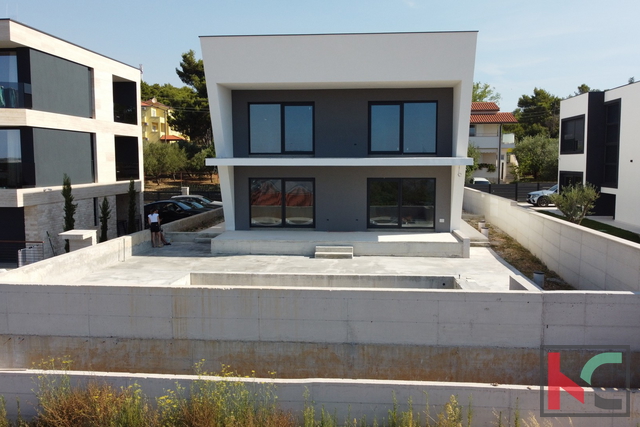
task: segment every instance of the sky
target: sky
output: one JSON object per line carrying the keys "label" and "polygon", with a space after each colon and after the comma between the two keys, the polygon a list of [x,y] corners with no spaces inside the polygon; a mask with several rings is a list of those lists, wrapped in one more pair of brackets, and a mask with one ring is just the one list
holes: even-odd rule
{"label": "sky", "polygon": [[155,0],[0,0],[0,17],[9,18],[96,52],[136,67],[142,65],[144,82],[183,86],[175,72],[183,53],[193,49],[201,59],[199,35],[228,35],[459,31],[478,31],[474,81],[489,83],[501,96],[501,111],[513,111],[521,95],[531,95],[536,86],[562,98],[572,95],[583,82],[593,89],[609,89],[627,84],[630,78],[640,79],[640,2],[636,0],[536,0],[530,1],[472,0]]}

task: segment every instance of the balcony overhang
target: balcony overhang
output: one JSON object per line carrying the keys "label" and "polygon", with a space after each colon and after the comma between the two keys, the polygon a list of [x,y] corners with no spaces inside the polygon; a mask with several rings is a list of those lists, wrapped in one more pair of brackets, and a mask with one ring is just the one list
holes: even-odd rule
{"label": "balcony overhang", "polygon": [[473,159],[465,157],[377,157],[355,158],[346,158],[288,157],[253,157],[249,158],[207,158],[205,162],[206,166],[316,166],[322,166],[365,167],[379,166],[389,167],[435,166],[464,166],[473,164]]}

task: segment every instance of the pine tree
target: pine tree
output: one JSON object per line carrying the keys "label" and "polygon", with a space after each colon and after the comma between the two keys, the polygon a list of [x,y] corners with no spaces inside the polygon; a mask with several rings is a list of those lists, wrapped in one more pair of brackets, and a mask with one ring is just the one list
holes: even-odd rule
{"label": "pine tree", "polygon": [[101,231],[99,241],[99,244],[108,240],[107,234],[108,230],[108,221],[111,216],[111,211],[109,203],[106,197],[104,197],[103,201],[100,207],[100,217]]}
{"label": "pine tree", "polygon": [[[62,195],[64,198],[64,231],[74,230],[75,225],[75,221],[74,216],[78,205],[73,203],[74,197],[72,194],[72,190],[71,183],[69,176],[65,173],[63,176],[63,184]],[[65,238],[65,250],[68,254],[69,250],[69,240]]]}

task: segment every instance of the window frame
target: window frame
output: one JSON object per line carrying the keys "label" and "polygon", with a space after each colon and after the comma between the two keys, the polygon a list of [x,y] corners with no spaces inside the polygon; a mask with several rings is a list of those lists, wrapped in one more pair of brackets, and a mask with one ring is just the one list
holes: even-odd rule
{"label": "window frame", "polygon": [[[560,154],[564,155],[579,154],[584,154],[585,150],[586,128],[586,119],[585,114],[581,115],[565,118],[561,120],[560,137]],[[566,123],[571,122],[577,121],[578,120],[582,120],[582,124],[583,136],[580,148],[579,150],[570,150],[565,148],[564,141],[564,132]]]}
{"label": "window frame", "polygon": [[[368,106],[368,155],[388,155],[390,154],[406,156],[433,156],[437,155],[438,147],[438,136],[439,128],[438,124],[439,108],[439,101],[435,100],[413,100],[409,101],[369,101]],[[404,153],[404,106],[407,104],[435,104],[435,121],[434,150],[429,152],[424,152]],[[399,147],[397,151],[372,151],[372,107],[377,105],[396,105],[400,107],[399,122]]]}
{"label": "window frame", "polygon": [[[250,177],[248,180],[249,193],[248,191],[249,201],[249,227],[252,228],[269,229],[276,228],[280,229],[284,228],[299,229],[297,228],[310,229],[316,227],[316,185],[315,178],[304,178],[288,177],[284,178],[278,177]],[[281,192],[280,210],[282,220],[280,224],[276,225],[267,225],[253,224],[252,221],[251,209],[252,181],[256,180],[280,180]],[[312,223],[307,225],[302,225],[288,224],[286,221],[286,183],[294,181],[306,181],[311,183],[313,192],[312,207]]]}
{"label": "window frame", "polygon": [[[276,102],[266,101],[264,102],[249,102],[247,106],[248,143],[249,153],[251,155],[258,155],[262,156],[279,155],[285,154],[290,155],[300,154],[301,155],[315,155],[315,102]],[[251,105],[280,105],[280,151],[271,153],[257,152],[252,152],[251,129]],[[312,108],[311,121],[311,150],[307,151],[302,151],[286,150],[286,142],[285,131],[286,117],[285,113],[286,107],[290,107],[292,106],[308,106]]]}
{"label": "window frame", "polygon": [[[436,213],[437,187],[437,179],[433,177],[393,177],[385,178],[375,177],[373,178],[367,178],[367,199],[366,203],[367,217],[367,229],[387,229],[410,230],[435,230],[436,226],[435,211]],[[429,227],[402,227],[401,215],[403,204],[403,181],[404,179],[424,180],[433,181],[433,207],[434,217],[433,226]],[[393,225],[375,225],[371,224],[371,195],[370,190],[372,182],[398,182],[397,215],[397,224]]]}

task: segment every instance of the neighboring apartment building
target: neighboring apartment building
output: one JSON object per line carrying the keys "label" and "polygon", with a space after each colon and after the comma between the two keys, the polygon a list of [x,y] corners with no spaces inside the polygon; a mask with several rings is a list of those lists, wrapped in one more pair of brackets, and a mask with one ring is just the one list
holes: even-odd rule
{"label": "neighboring apartment building", "polygon": [[63,201],[61,191],[64,173],[70,176],[77,209],[75,216],[76,229],[98,228],[99,202],[106,196],[112,209],[108,236],[116,237],[117,222],[127,219],[129,179],[134,179],[138,192],[142,184],[142,149],[139,123],[139,70],[11,20],[3,19],[0,23],[0,160],[0,240],[45,241],[45,256],[63,252],[63,241],[57,234],[63,231]]}
{"label": "neighboring apartment building", "polygon": [[187,140],[184,136],[170,127],[168,122],[173,110],[172,108],[163,104],[158,102],[156,98],[141,102],[141,120],[143,141],[152,143],[159,142],[165,142],[170,143]]}
{"label": "neighboring apartment building", "polygon": [[640,227],[640,193],[638,184],[640,180],[640,104],[640,83],[636,83],[601,92],[590,92],[561,101],[560,112],[560,133],[559,182],[561,186],[574,182],[588,182],[599,188],[601,194],[596,204],[595,212],[599,215],[611,215],[618,221]]}
{"label": "neighboring apartment building", "polygon": [[493,102],[472,102],[469,133],[469,142],[477,147],[481,154],[480,163],[482,167],[472,173],[474,177],[484,177],[495,183],[509,181],[513,178],[509,166],[515,163],[515,157],[509,152],[515,147],[514,133],[503,134],[503,124],[517,123],[517,120],[511,112],[500,112],[498,105]]}
{"label": "neighboring apartment building", "polygon": [[468,128],[477,32],[443,32],[437,33],[347,34],[259,36],[214,36],[201,38],[217,158],[207,160],[207,165],[218,166],[227,230],[245,230],[263,228],[308,228],[320,231],[363,231],[376,229],[448,232],[459,227],[466,165],[472,161],[467,158]]}

